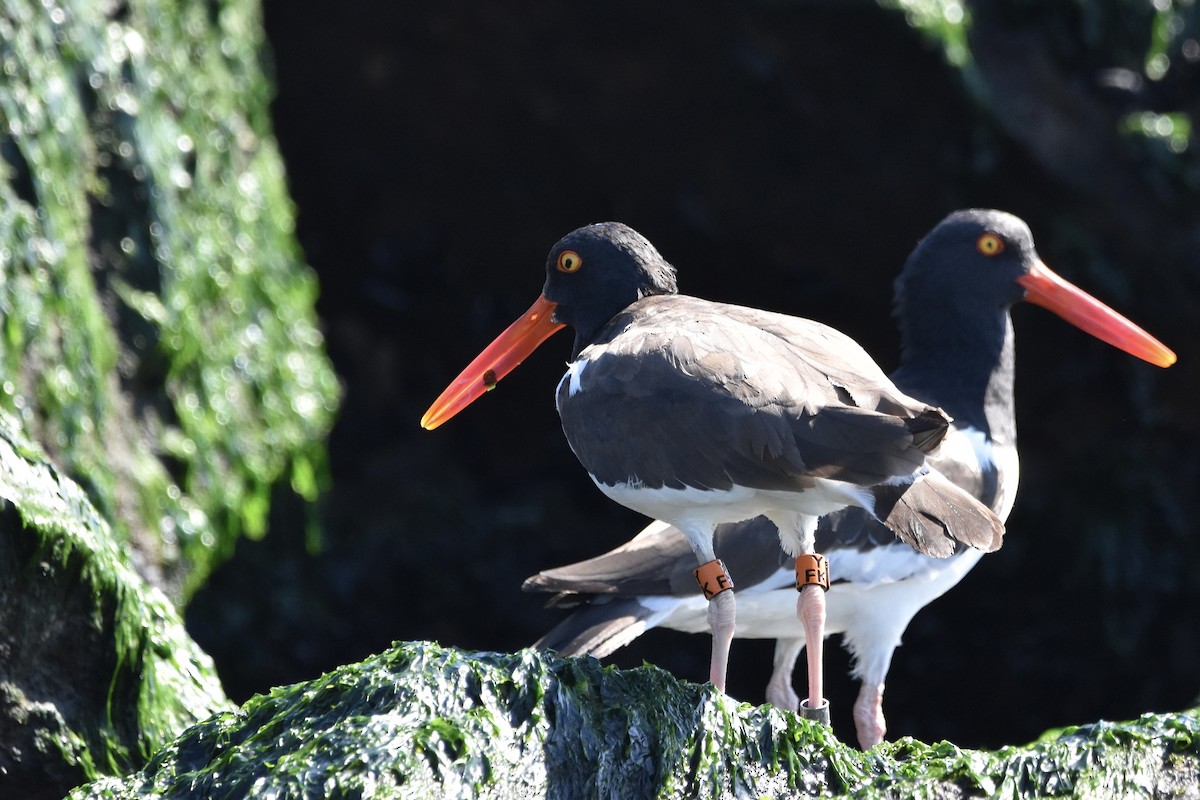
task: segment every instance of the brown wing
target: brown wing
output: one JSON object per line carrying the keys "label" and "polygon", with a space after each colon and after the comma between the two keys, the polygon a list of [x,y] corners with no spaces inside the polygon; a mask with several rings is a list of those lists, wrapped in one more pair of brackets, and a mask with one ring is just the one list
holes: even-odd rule
{"label": "brown wing", "polygon": [[780,335],[785,317],[678,296],[643,299],[615,318],[559,386],[558,405],[566,435],[577,456],[597,480],[610,485],[638,480],[645,487],[728,489],[734,484],[761,489],[803,489],[817,476],[870,486],[913,473],[942,438],[950,423],[942,412],[901,395],[855,343],[830,329],[801,319]]}

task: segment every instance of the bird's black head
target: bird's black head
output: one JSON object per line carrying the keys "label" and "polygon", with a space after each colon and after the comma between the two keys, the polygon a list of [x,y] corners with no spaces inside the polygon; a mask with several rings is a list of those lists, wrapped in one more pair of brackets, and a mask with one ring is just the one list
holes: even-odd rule
{"label": "bird's black head", "polygon": [[543,290],[544,297],[555,304],[554,320],[573,327],[575,333],[574,356],[590,343],[607,322],[636,300],[653,295],[672,294],[677,291],[675,270],[646,238],[620,222],[605,222],[579,228],[562,238],[549,252],[546,268],[547,277]]}
{"label": "bird's black head", "polygon": [[1174,353],[1130,321],[1050,270],[1037,253],[1029,226],[1014,215],[999,211],[974,209],[954,212],[937,225],[919,244],[906,263],[895,285],[896,311],[906,349],[927,347],[931,352],[948,347],[978,347],[981,339],[994,349],[1008,326],[1007,312],[1012,305],[1023,300],[1046,308],[1071,324],[1116,347],[1162,367],[1175,362]]}
{"label": "bird's black head", "polygon": [[949,215],[921,240],[895,281],[895,314],[901,333],[901,366],[893,377],[915,396],[936,401],[960,422],[1012,441],[1011,411],[993,420],[986,412],[990,401],[1003,410],[1011,407],[1013,359],[1013,330],[1008,310],[1027,295],[1022,282],[1040,261],[1028,226],[1012,214],[990,210],[962,210]]}
{"label": "bird's black head", "polygon": [[903,317],[905,307],[912,303],[927,304],[930,312],[947,313],[955,310],[974,315],[993,315],[1004,311],[1025,297],[1026,289],[1018,281],[1031,272],[1040,261],[1029,226],[1016,216],[1002,211],[973,209],[954,212],[937,225],[919,244],[907,261],[894,287],[898,313]]}

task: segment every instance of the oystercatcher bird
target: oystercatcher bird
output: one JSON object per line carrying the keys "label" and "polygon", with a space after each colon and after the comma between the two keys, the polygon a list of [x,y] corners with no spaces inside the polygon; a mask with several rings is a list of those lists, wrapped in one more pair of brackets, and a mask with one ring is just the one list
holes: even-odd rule
{"label": "oystercatcher bird", "polygon": [[489,389],[555,331],[569,325],[576,333],[570,364],[557,389],[557,407],[569,445],[599,488],[614,501],[679,528],[700,567],[694,573],[708,602],[706,616],[713,635],[710,681],[723,691],[729,646],[736,626],[732,578],[714,554],[713,528],[762,515],[774,522],[782,548],[796,558],[797,614],[804,626],[809,666],[809,694],[801,710],[819,719],[829,716],[822,692],[820,665],[828,571],[813,547],[818,517],[849,506],[862,508],[907,544],[931,556],[949,556],[960,543],[990,551],[1000,545],[1004,527],[990,510],[934,470],[926,462],[950,427],[943,411],[902,394],[854,340],[814,321],[676,294],[675,271],[647,239],[623,224],[610,222],[579,228],[560,240],[548,254],[543,295],[452,382],[421,420],[425,429],[437,427]]}
{"label": "oystercatcher bird", "polygon": [[[950,214],[918,245],[895,283],[895,312],[901,332],[901,363],[891,378],[906,394],[944,409],[955,420],[931,465],[1006,519],[1014,503],[1018,479],[1014,398],[1014,336],[1009,309],[1023,300],[1045,306],[1085,331],[1162,368],[1176,361],[1171,351],[1115,312],[1055,276],[1038,257],[1028,225],[1012,215],[995,210],[968,210]],[[853,710],[858,740],[864,750],[883,740],[887,728],[882,707],[884,684],[894,650],[915,613],[953,586],[977,563],[982,551],[960,546],[950,558],[935,559],[915,552],[861,509],[851,508],[822,518],[816,533],[815,548],[828,557],[834,581],[828,593],[826,633],[840,633],[855,659],[854,671],[862,685]],[[657,520],[627,543],[599,557],[539,573],[525,582],[526,590],[557,592],[549,605],[580,606],[535,644],[564,654],[606,656],[654,626],[700,633],[705,627],[704,605],[689,588],[693,554],[680,530]],[[794,634],[790,556],[780,548],[774,524],[762,517],[717,527],[714,550],[738,578],[738,637],[777,639],[774,672],[765,693],[772,704],[795,711],[798,701],[790,680],[805,639]]]}

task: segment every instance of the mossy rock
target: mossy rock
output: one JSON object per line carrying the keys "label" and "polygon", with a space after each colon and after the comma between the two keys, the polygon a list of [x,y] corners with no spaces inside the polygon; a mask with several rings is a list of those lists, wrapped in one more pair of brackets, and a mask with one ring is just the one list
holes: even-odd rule
{"label": "mossy rock", "polygon": [[268,117],[270,91],[261,63],[265,44],[256,0],[204,3],[12,0],[0,18],[0,408],[10,412],[87,493],[120,540],[135,549],[138,569],[177,600],[188,597],[240,536],[263,534],[273,494],[281,487],[312,501],[325,469],[324,445],[340,393],[316,323],[316,280],[303,262],[293,234],[294,213]]}
{"label": "mossy rock", "polygon": [[1200,770],[1200,717],[1194,712],[1142,718],[1125,724],[1101,723],[1051,734],[1031,745],[992,753],[962,750],[948,743],[926,745],[907,738],[864,753],[837,740],[828,729],[768,707],[753,708],[707,687],[683,682],[652,666],[622,672],[591,659],[561,659],[541,652],[471,653],[427,643],[404,643],[360,663],[342,667],[318,679],[255,696],[236,712],[219,714],[185,732],[138,773],[124,779],[106,779],[74,791],[69,800],[154,798],[292,798],[593,797],[636,798],[853,796],[858,797],[1170,797],[1195,796]]}
{"label": "mossy rock", "polygon": [[146,584],[128,565],[108,527],[78,486],[61,474],[20,431],[13,417],[0,411],[0,796],[31,800],[57,798],[84,780],[128,772],[145,764],[149,756],[194,722],[229,707],[208,657],[190,639],[176,610],[162,592]]}

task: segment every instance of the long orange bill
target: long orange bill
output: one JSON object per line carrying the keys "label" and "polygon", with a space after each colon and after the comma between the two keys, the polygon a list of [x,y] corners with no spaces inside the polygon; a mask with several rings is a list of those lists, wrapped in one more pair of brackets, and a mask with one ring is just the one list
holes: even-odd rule
{"label": "long orange bill", "polygon": [[430,431],[448,420],[484,393],[492,388],[527,357],[551,335],[565,326],[552,320],[556,304],[540,296],[530,309],[503,332],[469,364],[436,400],[422,418],[421,426]]}
{"label": "long orange bill", "polygon": [[1073,325],[1101,340],[1130,354],[1161,367],[1169,367],[1177,361],[1175,353],[1128,319],[1056,274],[1039,260],[1029,272],[1016,281],[1026,289],[1026,300],[1049,310]]}

